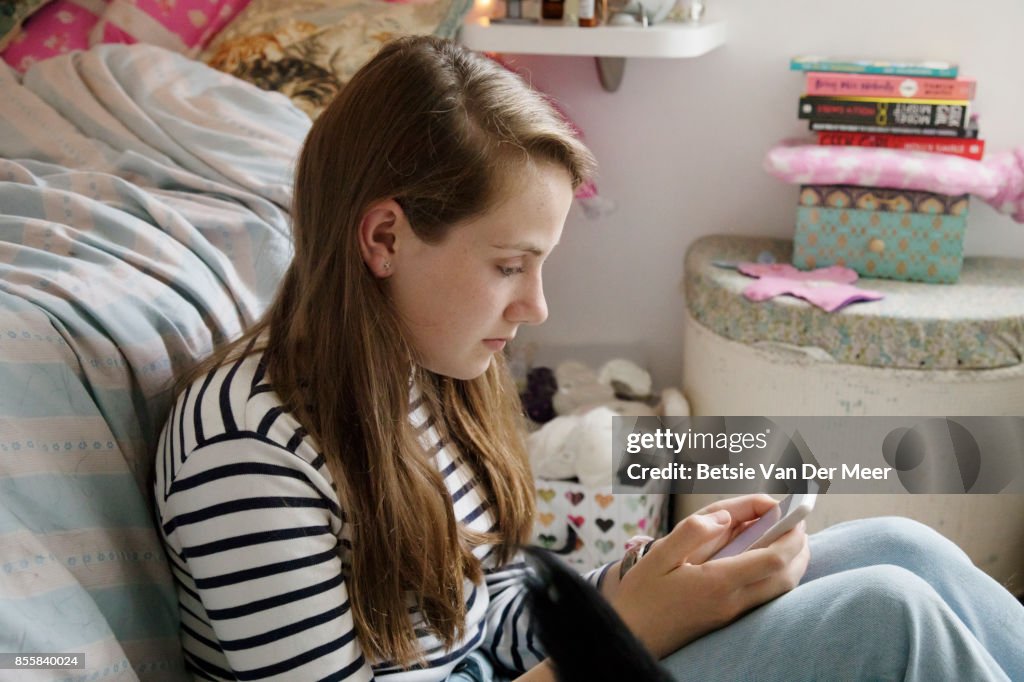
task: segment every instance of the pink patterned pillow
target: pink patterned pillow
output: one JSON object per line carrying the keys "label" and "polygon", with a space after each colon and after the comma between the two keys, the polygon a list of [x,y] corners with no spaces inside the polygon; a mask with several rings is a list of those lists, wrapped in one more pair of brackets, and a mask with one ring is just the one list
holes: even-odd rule
{"label": "pink patterned pillow", "polygon": [[23,72],[34,63],[54,56],[100,43],[151,43],[194,56],[212,37],[249,4],[250,0],[53,0],[25,22],[20,33],[0,55],[14,69]]}
{"label": "pink patterned pillow", "polygon": [[139,42],[155,44],[177,52],[195,55],[205,46],[207,42],[244,8],[251,0],[111,0],[105,12],[90,34],[90,44],[117,42],[129,44]]}
{"label": "pink patterned pillow", "polygon": [[999,189],[1002,182],[1000,175],[992,169],[990,160],[978,161],[951,155],[916,151],[863,147],[823,146],[784,142],[772,148],[764,158],[764,167],[771,175],[795,184],[844,184],[925,191],[953,195],[968,193],[991,198]]}
{"label": "pink patterned pillow", "polygon": [[985,159],[980,161],[944,154],[883,148],[806,145],[799,141],[784,141],[770,149],[763,162],[765,170],[776,177],[793,184],[841,184],[924,191],[950,195],[970,193],[981,198],[1001,212],[1011,215],[1015,221],[1024,223],[1024,146],[987,155]]}
{"label": "pink patterned pillow", "polygon": [[25,22],[20,33],[0,55],[14,69],[23,72],[36,62],[71,51],[89,48],[89,32],[97,22],[106,5],[105,0],[55,0],[44,7]]}

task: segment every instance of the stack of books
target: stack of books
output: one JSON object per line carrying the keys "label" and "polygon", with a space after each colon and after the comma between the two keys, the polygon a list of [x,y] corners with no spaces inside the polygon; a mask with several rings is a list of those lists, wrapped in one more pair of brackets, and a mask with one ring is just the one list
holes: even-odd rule
{"label": "stack of books", "polygon": [[[806,57],[791,59],[791,69],[806,72],[806,91],[799,101],[799,118],[807,120],[820,145],[847,145],[944,154],[981,160],[985,143],[978,138],[977,118],[969,110],[977,88],[973,79],[958,77],[958,66],[944,62],[901,63],[870,61],[845,61]],[[793,265],[806,270],[834,264],[848,267],[864,276],[933,283],[956,283],[961,272],[969,196],[952,196],[925,191],[871,186],[801,184],[794,240]]]}
{"label": "stack of books", "polygon": [[976,91],[976,81],[971,78],[959,77],[957,65],[944,62],[903,63],[878,61],[845,61],[811,57],[796,57],[789,62],[791,70],[806,72],[806,89],[799,103],[799,118],[808,120],[810,130],[816,133],[818,144],[880,147],[951,154],[977,160],[982,158],[985,142],[979,138],[977,119],[969,110]]}

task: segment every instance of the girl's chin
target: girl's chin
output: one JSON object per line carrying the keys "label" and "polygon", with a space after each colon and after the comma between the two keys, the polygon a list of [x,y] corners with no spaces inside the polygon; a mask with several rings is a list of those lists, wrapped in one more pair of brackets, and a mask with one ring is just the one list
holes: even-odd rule
{"label": "girl's chin", "polygon": [[463,362],[457,362],[437,363],[433,365],[424,363],[423,367],[436,374],[459,380],[468,381],[482,376],[488,369],[493,361],[493,353],[489,353],[485,359]]}

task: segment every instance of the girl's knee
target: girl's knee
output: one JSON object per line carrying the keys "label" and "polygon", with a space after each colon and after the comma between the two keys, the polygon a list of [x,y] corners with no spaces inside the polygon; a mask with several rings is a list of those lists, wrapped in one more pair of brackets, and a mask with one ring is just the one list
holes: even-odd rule
{"label": "girl's knee", "polygon": [[903,679],[911,664],[912,652],[920,651],[927,638],[944,629],[944,612],[940,597],[926,581],[907,569],[892,565],[882,564],[849,570],[831,577],[834,582],[830,589],[836,595],[824,609],[824,619],[817,631],[820,639],[837,650],[848,652],[848,662],[858,679]]}
{"label": "girl's knee", "polygon": [[855,610],[861,610],[866,616],[887,619],[897,613],[904,617],[908,610],[941,599],[931,586],[917,574],[903,567],[887,564],[864,567],[847,572],[844,590]]}
{"label": "girl's knee", "polygon": [[933,639],[954,627],[952,613],[943,599],[927,581],[910,570],[895,565],[875,565],[848,572],[843,589],[845,597],[844,604],[836,611],[839,622],[849,628],[860,637],[873,640],[873,645],[881,648],[892,647],[892,653],[918,648],[923,643],[920,638]]}
{"label": "girl's knee", "polygon": [[856,678],[885,679],[941,679],[942,671],[956,670],[964,673],[962,679],[992,679],[998,668],[988,653],[978,648],[974,637],[948,604],[929,582],[908,569],[891,565],[875,565],[842,573],[840,587],[843,597],[836,606],[833,619],[834,626],[845,631],[840,643],[849,645],[849,649],[872,652],[869,660],[857,659],[862,667]]}
{"label": "girl's knee", "polygon": [[924,544],[944,539],[939,533],[929,526],[913,519],[901,516],[881,516],[862,520],[866,531],[892,542],[902,544]]}
{"label": "girl's knee", "polygon": [[926,566],[931,562],[946,560],[954,556],[958,559],[963,559],[966,555],[952,542],[931,527],[909,518],[894,516],[884,516],[849,522],[859,537],[858,547],[865,551],[874,552],[879,563],[888,562],[887,558],[893,559],[892,563],[896,563],[903,566]]}

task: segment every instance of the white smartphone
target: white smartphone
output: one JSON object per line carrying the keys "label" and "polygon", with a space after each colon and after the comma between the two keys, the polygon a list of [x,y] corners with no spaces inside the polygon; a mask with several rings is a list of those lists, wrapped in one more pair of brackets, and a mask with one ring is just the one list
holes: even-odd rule
{"label": "white smartphone", "polygon": [[710,559],[715,559],[733,556],[748,550],[767,546],[792,529],[811,512],[814,506],[817,494],[815,485],[812,492],[788,495],[775,507],[739,534]]}

